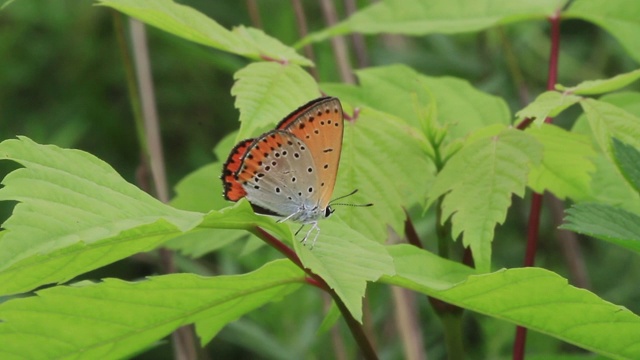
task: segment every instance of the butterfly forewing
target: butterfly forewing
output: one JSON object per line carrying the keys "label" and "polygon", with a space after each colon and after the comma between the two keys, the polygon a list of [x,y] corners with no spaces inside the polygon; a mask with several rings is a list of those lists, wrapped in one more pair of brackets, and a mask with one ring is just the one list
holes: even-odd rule
{"label": "butterfly forewing", "polygon": [[332,195],[337,175],[342,145],[344,124],[342,107],[338,98],[324,97],[311,102],[297,110],[279,124],[278,128],[290,132],[305,143],[313,156],[316,183],[315,187],[321,189],[318,198],[320,208],[324,209],[328,204]]}

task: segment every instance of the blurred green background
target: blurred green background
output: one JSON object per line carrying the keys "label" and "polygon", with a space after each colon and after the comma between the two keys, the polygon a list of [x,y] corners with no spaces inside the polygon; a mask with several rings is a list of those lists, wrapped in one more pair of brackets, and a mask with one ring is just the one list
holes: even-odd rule
{"label": "blurred green background", "polygon": [[[128,95],[122,57],[114,34],[113,12],[90,1],[14,1],[0,12],[0,141],[23,134],[38,142],[85,150],[110,164],[126,179],[135,184],[135,172],[140,163],[140,151]],[[172,188],[182,177],[215,159],[211,150],[217,142],[238,126],[238,114],[230,93],[234,73],[248,63],[246,59],[196,45],[149,27],[147,32],[168,177]],[[424,37],[372,36],[365,38],[370,66],[403,63],[431,76],[453,76],[466,79],[479,89],[504,98],[514,112],[545,89],[549,46],[547,22],[526,22],[480,33],[450,36],[434,35]],[[323,301],[316,289],[306,288],[281,303],[271,305],[224,329],[208,348],[216,358],[311,358],[332,358],[328,333],[317,334]],[[562,23],[559,83],[571,85],[587,79],[603,78],[638,68],[612,37],[589,23],[573,20]],[[620,284],[621,274],[640,274],[636,259],[628,252],[596,241],[581,239],[595,293],[640,313],[640,292],[629,283]],[[509,354],[514,329],[511,325],[475,315],[467,315],[470,358],[481,359]],[[242,257],[242,244],[236,244],[197,261],[179,258],[181,269],[211,274],[245,272],[279,255],[267,248]],[[505,226],[499,227],[494,245],[496,267],[521,266],[528,201],[516,200]],[[368,295],[376,341],[383,358],[402,358],[401,344],[394,332],[389,288],[372,285]],[[258,0],[264,32],[290,45],[299,39],[290,1]],[[231,0],[193,0],[180,2],[192,6],[228,28],[239,24],[253,25],[246,2]],[[548,215],[545,211],[538,264],[568,277]],[[153,262],[127,259],[86,275],[82,278],[116,277],[134,279],[158,272]],[[419,297],[425,344],[432,359],[444,358],[440,324],[424,298]],[[340,82],[329,42],[314,45],[320,82]],[[531,333],[529,347],[545,352],[567,347],[555,340]],[[325,27],[317,2],[303,2],[311,31]],[[139,358],[171,358],[170,345],[164,343]],[[420,234],[428,238],[432,230],[433,216],[417,224]],[[556,120],[561,126],[570,127],[578,113],[576,108]],[[15,204],[0,202],[0,221],[6,220]],[[353,342],[344,327],[340,329],[348,352],[354,351]],[[0,161],[0,178],[18,166]],[[359,1],[360,8],[370,2]],[[338,4],[341,19],[345,15]]]}

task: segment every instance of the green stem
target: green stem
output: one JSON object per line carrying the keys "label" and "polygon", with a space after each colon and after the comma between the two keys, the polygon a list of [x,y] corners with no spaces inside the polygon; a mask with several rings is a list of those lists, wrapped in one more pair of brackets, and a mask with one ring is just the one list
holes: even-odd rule
{"label": "green stem", "polygon": [[440,314],[440,318],[443,324],[445,343],[449,360],[461,360],[465,359],[464,352],[462,328],[462,312],[455,313],[455,312]]}

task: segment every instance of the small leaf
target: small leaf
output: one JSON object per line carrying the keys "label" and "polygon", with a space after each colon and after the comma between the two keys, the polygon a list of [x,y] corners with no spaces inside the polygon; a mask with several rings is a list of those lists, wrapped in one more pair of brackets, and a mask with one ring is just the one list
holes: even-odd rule
{"label": "small leaf", "polygon": [[548,91],[539,95],[534,101],[515,114],[520,121],[526,118],[534,119],[536,124],[542,124],[547,117],[554,117],[572,105],[580,101],[581,97],[570,94],[565,94],[554,91]]}
{"label": "small leaf", "polygon": [[121,259],[141,251],[149,251],[171,237],[194,227],[202,219],[202,214],[178,210],[164,204],[124,180],[107,164],[85,152],[37,144],[24,136],[17,140],[6,140],[0,144],[0,159],[16,161],[26,167],[12,172],[3,179],[4,188],[0,189],[0,200],[13,200],[21,202],[15,207],[13,214],[3,225],[7,232],[0,240],[0,279],[12,277],[13,281],[0,281],[0,293],[9,293],[25,291],[47,283],[65,281],[77,275]]}
{"label": "small leaf", "polygon": [[592,147],[589,138],[583,135],[572,133],[553,125],[543,123],[541,127],[529,127],[526,132],[535,137],[543,146],[543,157],[540,165],[532,167],[529,177],[529,186],[538,193],[542,193],[546,190],[551,192],[560,199],[564,199],[568,196],[574,199],[583,199],[591,195],[591,174],[596,169],[591,159],[597,154]]}
{"label": "small leaf", "polygon": [[18,353],[21,358],[66,358],[111,359],[126,358],[162,339],[180,326],[195,323],[201,342],[205,344],[228,323],[265,304],[276,301],[298,289],[304,280],[304,272],[287,260],[276,260],[249,274],[208,278],[191,274],[176,274],[153,277],[137,282],[127,282],[116,279],[107,279],[97,284],[83,283],[79,286],[59,286],[36,292],[37,296],[10,300],[0,305],[0,358],[15,358]]}
{"label": "small leaf", "polygon": [[260,30],[241,26],[230,31],[226,29],[213,20],[193,8],[176,3],[170,0],[99,0],[99,5],[111,7],[123,13],[162,30],[196,43],[254,59],[270,58],[283,62],[290,62],[302,65],[312,65],[311,61],[296,53],[294,49],[284,45],[277,40],[266,35]]}
{"label": "small leaf", "polygon": [[608,79],[585,81],[574,87],[565,87],[561,85],[556,85],[556,89],[566,92],[578,95],[592,95],[605,93],[614,91],[624,87],[636,81],[640,78],[640,69],[618,75]]}
{"label": "small leaf", "polygon": [[408,245],[389,247],[389,253],[393,256],[396,267],[396,275],[392,277],[384,277],[381,281],[390,284],[412,289],[454,305],[496,318],[501,319],[556,338],[586,349],[614,358],[640,359],[640,317],[625,308],[606,301],[588,291],[570,286],[565,279],[550,271],[534,267],[502,270],[489,274],[467,276],[471,269],[466,270],[459,264],[454,274],[443,280],[442,274],[448,274],[447,268],[452,268],[451,262],[419,249],[408,249]]}
{"label": "small leaf", "polygon": [[468,143],[448,161],[443,169],[438,175],[430,190],[429,197],[431,203],[440,196],[446,194],[442,203],[443,221],[451,217],[452,227],[452,235],[454,239],[464,232],[463,245],[471,247],[477,269],[482,272],[490,271],[491,255],[491,244],[496,223],[500,224],[504,222],[513,194],[523,197],[530,167],[538,164],[541,159],[542,149],[539,143],[531,136],[515,129],[507,128],[495,136],[482,138]]}
{"label": "small leaf", "polygon": [[640,63],[640,48],[637,41],[637,35],[640,31],[640,2],[635,1],[613,2],[606,0],[577,0],[572,2],[568,10],[562,14],[563,19],[572,18],[579,18],[593,23],[606,30],[618,40],[630,56]]}
{"label": "small leaf", "polygon": [[640,153],[637,149],[622,142],[615,138],[613,138],[613,152],[619,169],[629,183],[640,194]]}
{"label": "small leaf", "polygon": [[253,63],[238,71],[233,77],[237,80],[230,92],[236,97],[235,105],[240,111],[240,117],[241,127],[237,139],[249,138],[258,135],[259,130],[270,130],[275,127],[276,123],[295,110],[309,101],[320,96],[317,85],[312,77],[300,67],[293,65],[283,65],[271,62],[272,63]]}
{"label": "small leaf", "polygon": [[561,228],[592,236],[618,245],[634,251],[640,253],[640,215],[609,205],[593,203],[581,203],[574,206],[566,211],[568,216],[565,219],[566,223],[561,226]]}
{"label": "small leaf", "polygon": [[581,104],[589,122],[593,134],[600,146],[610,156],[612,151],[610,139],[613,137],[617,138],[621,141],[640,149],[640,118],[618,107],[603,101],[589,99],[585,99]]}

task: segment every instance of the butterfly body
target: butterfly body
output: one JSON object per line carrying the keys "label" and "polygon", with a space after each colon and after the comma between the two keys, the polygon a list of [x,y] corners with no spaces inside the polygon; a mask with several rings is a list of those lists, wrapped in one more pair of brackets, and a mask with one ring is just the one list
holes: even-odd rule
{"label": "butterfly body", "polygon": [[222,176],[225,198],[234,202],[245,197],[257,211],[282,217],[282,221],[290,220],[313,225],[312,230],[317,228],[317,221],[330,215],[333,211],[329,205],[336,179],[341,151],[343,132],[343,115],[341,105],[337,98],[323,97],[307,103],[283,119],[275,129],[264,134],[257,138],[241,141],[232,151],[224,167]]}

